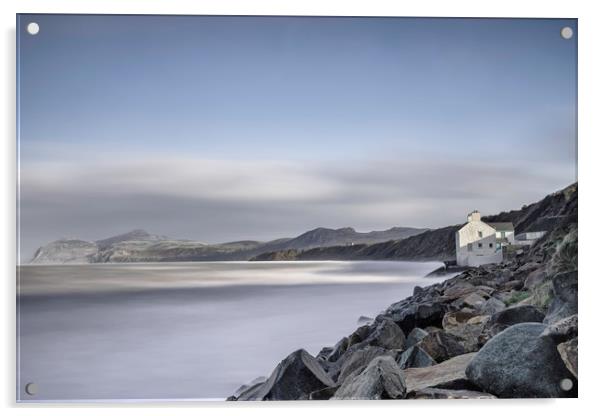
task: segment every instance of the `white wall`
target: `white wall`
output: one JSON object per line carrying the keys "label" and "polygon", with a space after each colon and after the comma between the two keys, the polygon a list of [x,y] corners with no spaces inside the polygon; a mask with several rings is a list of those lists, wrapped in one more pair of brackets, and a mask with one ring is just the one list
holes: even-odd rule
{"label": "white wall", "polygon": [[[477,266],[483,264],[502,262],[502,250],[496,251],[496,232],[494,228],[481,221],[470,221],[456,233],[456,258],[458,266]],[[472,244],[472,249],[469,248]]]}

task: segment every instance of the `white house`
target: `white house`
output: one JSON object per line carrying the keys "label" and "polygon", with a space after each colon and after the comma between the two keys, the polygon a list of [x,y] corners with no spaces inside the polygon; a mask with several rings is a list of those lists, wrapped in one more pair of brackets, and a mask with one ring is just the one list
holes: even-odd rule
{"label": "white house", "polygon": [[511,245],[515,243],[515,237],[513,224],[510,222],[491,222],[487,224],[493,227],[496,231],[496,244],[498,248],[508,245]]}
{"label": "white house", "polygon": [[514,244],[514,229],[511,223],[486,223],[481,220],[481,215],[478,211],[474,211],[468,215],[468,221],[461,229],[456,232],[456,261],[459,266],[465,266],[476,267],[484,264],[499,263],[503,260],[503,245]]}

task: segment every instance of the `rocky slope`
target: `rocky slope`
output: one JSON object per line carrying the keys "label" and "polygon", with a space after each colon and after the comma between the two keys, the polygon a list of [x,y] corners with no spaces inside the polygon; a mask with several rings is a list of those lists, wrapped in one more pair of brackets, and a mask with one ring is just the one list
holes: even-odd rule
{"label": "rocky slope", "polygon": [[[422,233],[425,229],[402,227],[396,227],[388,230],[363,233],[356,231],[352,228],[331,229],[319,228],[304,233],[294,238],[285,238],[267,242],[251,241],[241,241],[218,244],[207,244],[195,241],[169,239],[168,237],[151,234],[143,230],[134,230],[124,234],[93,242],[71,239],[59,240],[39,248],[30,263],[37,264],[92,263],[105,262],[145,262],[246,260],[266,252],[279,252],[294,249],[309,249],[331,245],[369,243],[373,243],[391,240],[397,240]],[[280,254],[275,257],[284,258],[287,254]]]}
{"label": "rocky slope", "polygon": [[533,214],[558,217],[544,238],[530,248],[511,251],[503,264],[484,266],[467,270],[444,282],[423,288],[416,287],[412,296],[391,305],[371,322],[364,324],[333,346],[325,347],[314,357],[304,350],[297,350],[280,362],[268,378],[260,378],[240,388],[229,400],[423,399],[577,397],[578,366],[577,243],[577,185],[555,194],[543,204],[529,206],[520,211],[499,215],[516,215],[513,220],[526,227],[541,219]]}
{"label": "rocky slope", "polygon": [[[459,224],[442,228],[431,230],[400,240],[350,246],[332,246],[301,250],[294,252],[289,251],[285,256],[290,260],[357,260],[368,259],[429,260],[447,261],[455,259],[455,232],[463,225]],[[570,195],[576,195],[577,184],[573,184],[562,190],[549,195],[540,201],[523,207],[522,209],[483,217],[484,222],[513,222],[516,234],[528,231],[550,231],[561,222],[572,208],[572,204],[576,204],[576,197],[572,200]],[[267,252],[251,260],[273,260],[282,256],[278,253]]]}

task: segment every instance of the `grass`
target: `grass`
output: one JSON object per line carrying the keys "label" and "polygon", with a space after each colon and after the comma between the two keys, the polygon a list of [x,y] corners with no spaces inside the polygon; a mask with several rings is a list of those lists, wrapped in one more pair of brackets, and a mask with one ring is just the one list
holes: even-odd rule
{"label": "grass", "polygon": [[515,292],[510,298],[505,301],[506,306],[509,306],[515,304],[524,300],[531,296],[531,293],[526,291],[518,291],[520,292]]}

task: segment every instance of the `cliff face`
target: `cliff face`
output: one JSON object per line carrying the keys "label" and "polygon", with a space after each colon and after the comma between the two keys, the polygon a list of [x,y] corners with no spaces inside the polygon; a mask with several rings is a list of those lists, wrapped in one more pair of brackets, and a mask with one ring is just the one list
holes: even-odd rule
{"label": "cliff face", "polygon": [[[352,260],[375,259],[420,260],[438,260],[442,261],[455,259],[455,233],[461,226],[460,224],[428,231],[399,240],[367,245],[344,246],[326,247],[288,253],[288,259],[307,260]],[[518,210],[483,217],[484,222],[510,222],[514,224],[516,233],[531,231],[550,231],[565,221],[570,216],[576,216],[577,194],[578,190],[577,184],[573,184],[564,189],[549,195],[540,201],[526,206]],[[272,253],[266,253],[251,260],[267,260],[278,255]]]}

